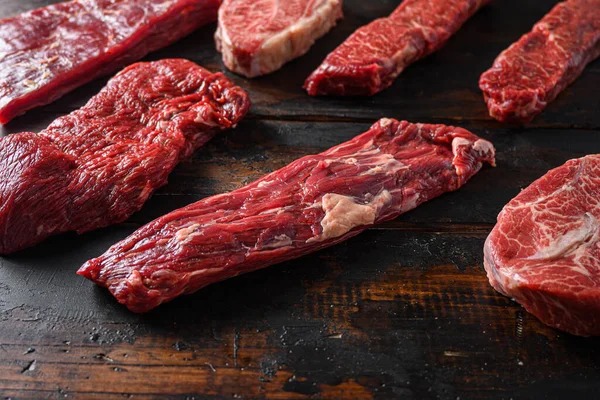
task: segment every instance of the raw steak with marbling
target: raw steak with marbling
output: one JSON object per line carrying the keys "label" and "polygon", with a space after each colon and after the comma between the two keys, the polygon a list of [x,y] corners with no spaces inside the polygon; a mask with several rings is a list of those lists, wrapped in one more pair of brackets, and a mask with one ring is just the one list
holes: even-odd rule
{"label": "raw steak with marbling", "polygon": [[194,292],[209,284],[307,254],[343,241],[378,223],[392,219],[445,192],[456,190],[477,172],[485,162],[494,164],[494,149],[492,144],[463,129],[440,125],[415,124],[382,118],[365,133],[320,154],[303,157],[253,183],[232,192],[211,197],[170,213],[144,226],[97,258],[87,262],[78,273],[107,288],[119,301],[135,312],[145,312],[180,295]]}
{"label": "raw steak with marbling", "polygon": [[315,96],[320,95],[372,95],[390,86],[401,72],[412,63],[440,49],[448,40],[476,11],[492,0],[404,0],[390,16],[378,19],[358,29],[336,49],[328,55],[321,65],[309,76],[304,85],[309,95]]}
{"label": "raw steak with marbling", "polygon": [[481,76],[479,84],[492,117],[500,121],[523,123],[529,122],[538,114],[583,72],[586,65],[600,55],[600,0],[568,0],[557,5],[525,35],[498,56],[492,67]]}
{"label": "raw steak with marbling", "polygon": [[342,16],[342,0],[224,0],[219,12],[218,27],[215,37],[217,48],[223,55],[223,61],[227,68],[239,74],[249,77],[254,77],[270,73],[280,68],[285,63],[306,53],[318,38],[326,34]]}
{"label": "raw steak with marbling", "polygon": [[19,133],[0,138],[0,254],[7,254],[35,244],[52,235],[68,231],[84,232],[123,221],[140,208],[156,189],[166,184],[168,175],[179,162],[190,157],[194,150],[208,141],[217,133],[234,126],[248,111],[250,104],[247,94],[220,73],[212,73],[187,60],[166,59],[161,61],[134,64],[113,77],[105,87],[83,107],[54,121],[49,127],[39,133]]}
{"label": "raw steak with marbling", "polygon": [[591,155],[583,158],[571,160],[562,166],[552,170],[532,184],[506,205],[499,215],[497,224],[486,241],[484,251],[484,264],[491,285],[501,293],[514,299],[544,323],[573,334],[583,336],[600,335],[600,155]]}

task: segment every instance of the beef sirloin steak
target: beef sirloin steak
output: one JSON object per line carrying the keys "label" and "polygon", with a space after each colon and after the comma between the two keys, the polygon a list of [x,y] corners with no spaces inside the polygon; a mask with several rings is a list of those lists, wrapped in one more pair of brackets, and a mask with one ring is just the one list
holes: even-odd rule
{"label": "beef sirloin steak", "polygon": [[254,77],[270,73],[278,69],[285,63],[306,53],[317,39],[326,34],[342,16],[342,0],[224,0],[219,12],[218,27],[215,37],[217,48],[223,55],[223,61],[227,68],[239,74],[249,77]]}
{"label": "beef sirloin steak", "polygon": [[477,10],[492,0],[404,0],[389,17],[378,19],[358,29],[327,57],[319,67],[309,76],[304,85],[309,95],[372,95],[390,86],[401,72],[412,63],[440,49],[448,40]]}
{"label": "beef sirloin steak", "polygon": [[600,155],[592,155],[578,159],[571,160],[562,166],[552,170],[532,184],[506,205],[499,215],[497,224],[486,241],[484,251],[484,265],[491,285],[499,292],[514,299],[547,325],[581,336],[600,335]]}
{"label": "beef sirloin steak", "polygon": [[500,121],[523,123],[529,122],[539,113],[582,73],[586,65],[600,55],[600,0],[568,0],[557,5],[525,35],[498,56],[489,70],[482,74],[479,84],[492,117]]}
{"label": "beef sirloin steak", "polygon": [[27,12],[11,18],[0,20],[0,125],[34,107],[50,103],[70,91],[100,76],[114,72],[130,63],[140,59],[150,52],[160,49],[189,34],[201,26],[216,20],[220,0],[73,0],[52,5]]}
{"label": "beef sirloin steak", "polygon": [[106,288],[122,303],[134,312],[145,312],[182,294],[192,293],[209,284],[307,254],[338,243],[356,235],[372,225],[394,218],[441,194],[458,189],[481,168],[484,162],[494,163],[494,149],[492,144],[463,129],[441,125],[415,124],[383,118],[363,134],[319,154],[300,158],[285,167],[233,192],[210,197],[170,213],[144,226],[97,258],[87,262],[78,273]]}
{"label": "beef sirloin steak", "polygon": [[0,138],[0,254],[7,254],[35,244],[52,235],[67,231],[84,232],[123,221],[140,208],[155,190],[166,183],[168,175],[178,163],[222,130],[235,126],[251,106],[246,93],[220,73],[214,74],[187,60],[167,59],[149,63],[137,63],[127,68],[110,80],[107,85],[82,108],[58,119],[40,133],[19,133]]}

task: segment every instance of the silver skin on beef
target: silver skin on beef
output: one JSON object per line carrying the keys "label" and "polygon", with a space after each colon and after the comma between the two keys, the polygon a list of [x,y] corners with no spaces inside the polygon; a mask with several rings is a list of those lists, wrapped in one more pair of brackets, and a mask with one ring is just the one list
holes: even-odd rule
{"label": "silver skin on beef", "polygon": [[417,124],[383,118],[361,135],[319,154],[306,156],[246,186],[232,192],[211,197],[172,212],[144,226],[97,258],[87,262],[78,273],[106,288],[133,312],[145,312],[180,295],[194,292],[209,284],[307,254],[338,243],[356,235],[371,226],[394,218],[441,194],[458,189],[479,170],[485,162],[493,164],[495,151],[492,144],[461,128],[441,125]]}

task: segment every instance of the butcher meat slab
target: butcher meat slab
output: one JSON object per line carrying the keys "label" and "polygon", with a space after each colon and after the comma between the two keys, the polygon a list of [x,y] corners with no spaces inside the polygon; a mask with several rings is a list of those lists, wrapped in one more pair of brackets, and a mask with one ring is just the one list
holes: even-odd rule
{"label": "butcher meat slab", "polygon": [[342,16],[342,0],[290,0],[282,2],[278,0],[224,0],[219,12],[218,27],[215,37],[217,48],[223,55],[223,61],[226,67],[234,72],[249,77],[254,77],[270,73],[280,68],[285,63],[306,53],[318,38],[326,34]]}
{"label": "butcher meat slab", "polygon": [[498,56],[489,70],[482,74],[479,84],[492,117],[503,122],[528,123],[539,113],[582,73],[586,65],[600,55],[600,0],[568,0],[557,5],[525,35]]}
{"label": "butcher meat slab", "polygon": [[390,86],[399,74],[410,64],[440,49],[453,34],[481,7],[492,0],[404,0],[400,5],[389,17],[378,19],[358,29],[326,58],[322,64],[306,80],[304,87],[310,95],[372,95]]}
{"label": "butcher meat slab", "polygon": [[428,200],[459,188],[481,168],[484,162],[494,163],[494,149],[492,144],[463,129],[441,125],[414,124],[383,118],[373,125],[367,132],[317,155],[306,156],[246,186],[232,192],[211,197],[172,212],[144,226],[97,258],[87,262],[78,273],[106,288],[133,312],[145,312],[182,294],[192,293],[209,284],[307,254],[338,243],[356,235],[372,225],[392,219]]}
{"label": "butcher meat slab", "polygon": [[245,92],[219,73],[214,74],[187,60],[169,59],[150,63],[137,63],[127,68],[110,80],[106,86],[82,108],[55,120],[48,128],[37,134],[25,132],[0,138],[0,254],[7,254],[35,244],[52,235],[67,231],[84,232],[123,221],[140,208],[155,190],[167,182],[167,177],[178,162],[189,157],[193,151],[221,131],[235,126],[248,110],[250,103]]}
{"label": "butcher meat slab", "polygon": [[514,299],[544,323],[570,333],[583,336],[600,335],[600,172],[600,155],[591,155],[583,158],[571,160],[562,166],[552,170],[532,184],[506,205],[499,215],[497,224],[485,242],[484,263],[490,283],[499,292]]}
{"label": "butcher meat slab", "polygon": [[100,76],[108,74],[182,38],[203,25],[216,20],[220,0],[73,0],[30,11],[12,18],[0,20],[0,124],[5,124],[15,117],[37,106],[48,104],[74,89]]}

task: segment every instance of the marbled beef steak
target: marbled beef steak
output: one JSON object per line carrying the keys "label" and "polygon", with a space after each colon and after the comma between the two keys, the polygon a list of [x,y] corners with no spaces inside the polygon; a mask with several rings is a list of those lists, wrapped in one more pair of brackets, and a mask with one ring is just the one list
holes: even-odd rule
{"label": "marbled beef steak", "polygon": [[553,327],[581,336],[600,335],[600,156],[593,155],[582,158],[571,160],[562,166],[552,170],[532,184],[506,205],[499,215],[497,224],[486,241],[484,263],[491,285],[501,293],[514,299],[543,322]]}
{"label": "marbled beef steak", "polygon": [[500,121],[522,123],[528,123],[538,114],[581,74],[587,64],[600,55],[600,0],[568,0],[557,5],[525,35],[498,56],[492,67],[481,76],[479,84],[492,117]]}
{"label": "marbled beef steak", "polygon": [[373,95],[391,85],[397,77],[407,66],[441,48],[447,41],[478,9],[492,0],[404,0],[400,5],[389,17],[378,19],[358,29],[326,58],[322,64],[307,79],[304,86],[310,96],[321,95]]}

